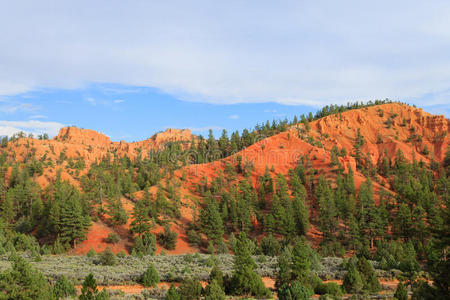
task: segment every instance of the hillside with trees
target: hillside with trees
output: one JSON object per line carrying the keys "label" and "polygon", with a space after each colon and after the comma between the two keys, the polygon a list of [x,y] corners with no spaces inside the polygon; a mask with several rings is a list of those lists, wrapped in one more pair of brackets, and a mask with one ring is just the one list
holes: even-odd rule
{"label": "hillside with trees", "polygon": [[[269,121],[230,135],[225,130],[217,139],[210,130],[209,137],[195,136],[186,130],[168,130],[142,142],[113,142],[102,134],[74,127],[64,128],[53,140],[44,135],[36,138],[22,134],[2,139],[0,151],[0,249],[3,259],[0,263],[0,299],[5,295],[15,295],[11,299],[58,299],[80,295],[80,299],[103,299],[118,296],[101,288],[105,286],[139,286],[143,296],[170,299],[223,299],[227,296],[264,298],[307,299],[317,294],[323,299],[338,299],[352,295],[374,295],[386,290],[398,299],[448,299],[450,194],[450,120],[401,103],[386,100],[326,107],[313,114],[297,116],[292,120]],[[160,281],[171,285],[161,289]]]}

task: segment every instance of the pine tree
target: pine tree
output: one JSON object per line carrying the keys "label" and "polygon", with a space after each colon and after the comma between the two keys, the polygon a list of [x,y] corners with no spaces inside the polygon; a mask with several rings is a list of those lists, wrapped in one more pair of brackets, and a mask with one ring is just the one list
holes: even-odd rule
{"label": "pine tree", "polygon": [[408,300],[408,296],[407,291],[405,285],[401,282],[398,283],[397,288],[394,295],[394,298],[398,300]]}
{"label": "pine tree", "polygon": [[221,215],[220,215],[218,203],[213,198],[210,191],[207,191],[205,195],[205,206],[202,210],[200,216],[200,221],[202,230],[206,234],[208,238],[212,240],[217,244],[221,240],[224,233],[224,228]]}
{"label": "pine tree", "polygon": [[180,287],[179,288],[180,299],[183,300],[200,300],[203,289],[201,284],[198,280],[198,279],[187,278],[185,279],[184,279]]}
{"label": "pine tree", "polygon": [[169,289],[166,295],[165,300],[180,300],[181,298],[177,290],[173,284],[171,284]]}
{"label": "pine tree", "polygon": [[72,282],[67,279],[63,274],[61,277],[59,277],[55,284],[53,288],[53,294],[56,299],[66,298],[71,296],[75,296],[76,294],[76,290]]}
{"label": "pine tree", "polygon": [[60,230],[60,237],[62,242],[65,243],[67,242],[76,244],[77,240],[82,240],[85,236],[85,230],[87,226],[89,221],[82,215],[82,208],[79,199],[78,193],[75,193],[73,197],[69,198],[68,200],[61,203],[59,224]]}
{"label": "pine tree", "polygon": [[310,288],[305,286],[305,285],[298,281],[295,281],[290,284],[286,284],[279,290],[278,297],[281,300],[309,300],[314,295],[314,291]]}
{"label": "pine tree", "polygon": [[212,281],[216,281],[216,282],[223,290],[224,284],[224,277],[223,273],[218,265],[216,263],[212,269],[209,276],[209,281],[207,282],[211,283]]}
{"label": "pine tree", "polygon": [[324,236],[324,240],[331,240],[336,227],[337,227],[337,212],[334,201],[334,196],[330,187],[323,176],[320,176],[318,184],[316,188],[315,193],[319,203],[319,220],[320,228]]}
{"label": "pine tree", "polygon": [[402,203],[399,207],[396,215],[394,220],[393,229],[397,236],[403,238],[404,240],[408,240],[411,236],[411,231],[413,224],[412,225],[411,213],[410,209],[406,204]]}
{"label": "pine tree", "polygon": [[0,274],[0,299],[30,299],[43,300],[52,299],[53,297],[52,289],[46,279],[42,274],[31,267],[29,263],[25,261],[22,257],[16,256],[11,256],[12,264],[12,268],[1,273]]}
{"label": "pine tree", "polygon": [[79,300],[105,300],[109,299],[109,297],[105,290],[101,292],[98,291],[97,284],[95,279],[92,273],[90,273],[85,279],[83,282],[81,291],[81,295],[79,296]]}
{"label": "pine tree", "polygon": [[153,264],[150,264],[146,270],[142,275],[141,280],[142,285],[146,287],[157,287],[155,286],[159,283],[160,279],[159,275]]}
{"label": "pine tree", "polygon": [[343,283],[343,287],[346,292],[354,294],[354,293],[358,293],[362,290],[363,286],[363,283],[360,275],[356,267],[354,262],[352,260],[348,263],[347,272],[345,276],[344,275]]}
{"label": "pine tree", "polygon": [[370,240],[371,248],[373,248],[374,239],[375,239],[377,235],[377,231],[378,217],[377,210],[373,196],[372,184],[369,178],[367,181],[360,186],[358,207],[359,217],[359,225],[360,229],[365,233]]}
{"label": "pine tree", "polygon": [[251,256],[250,247],[250,242],[247,237],[246,234],[241,232],[237,239],[237,244],[235,248],[235,251],[233,271],[231,281],[231,286],[232,294],[237,295],[251,295],[259,297],[267,296],[271,293],[264,285],[260,277],[255,273],[256,264]]}
{"label": "pine tree", "polygon": [[307,283],[307,280],[309,276],[311,265],[311,260],[309,255],[310,251],[307,244],[303,239],[299,239],[293,248],[292,253],[292,273],[294,278],[303,284]]}
{"label": "pine tree", "polygon": [[149,214],[150,210],[150,204],[148,200],[144,199],[137,201],[133,209],[133,220],[130,227],[130,231],[139,235],[140,236],[151,229],[152,226],[151,221]]}
{"label": "pine tree", "polygon": [[218,284],[216,280],[214,280],[206,287],[205,300],[225,300],[226,298],[225,292],[223,291],[222,287]]}
{"label": "pine tree", "polygon": [[290,283],[293,275],[292,274],[292,254],[289,248],[290,247],[285,247],[282,253],[278,258],[277,260],[278,270],[276,277],[275,287],[280,291],[281,287],[285,285]]}

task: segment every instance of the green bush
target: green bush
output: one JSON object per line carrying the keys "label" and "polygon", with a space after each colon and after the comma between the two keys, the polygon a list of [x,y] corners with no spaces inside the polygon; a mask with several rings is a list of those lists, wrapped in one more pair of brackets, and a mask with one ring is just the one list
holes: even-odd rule
{"label": "green bush", "polygon": [[106,242],[111,244],[115,244],[119,242],[120,240],[120,236],[116,233],[109,233],[108,237],[106,238]]}
{"label": "green bush", "polygon": [[213,280],[206,288],[205,296],[205,300],[225,300],[226,296],[225,293],[219,283],[215,280]]}
{"label": "green bush", "polygon": [[281,250],[281,245],[275,237],[271,234],[269,234],[269,235],[262,238],[260,243],[260,247],[263,254],[265,255],[272,256],[276,256],[280,254]]}
{"label": "green bush", "polygon": [[178,234],[175,232],[171,230],[169,225],[164,226],[164,232],[163,232],[158,235],[158,241],[160,245],[168,250],[172,250],[175,249],[177,241]]}
{"label": "green bush", "polygon": [[193,280],[192,278],[186,278],[182,283],[179,289],[180,299],[183,300],[193,300],[200,299],[203,289],[201,284],[197,279]]}
{"label": "green bush", "polygon": [[290,284],[291,285],[287,284],[283,285],[278,294],[278,296],[280,300],[308,300],[312,297],[314,293],[313,290],[303,285],[298,281],[295,281]]}
{"label": "green bush", "polygon": [[407,300],[408,298],[407,291],[405,285],[401,282],[400,282],[397,287],[396,291],[394,295],[394,298],[398,300]]}
{"label": "green bush", "polygon": [[348,265],[347,273],[346,274],[343,281],[343,286],[344,290],[348,293],[358,293],[362,290],[363,286],[362,278],[361,277],[353,261],[350,261]]}
{"label": "green bush", "polygon": [[320,295],[324,295],[326,294],[334,296],[340,296],[342,295],[342,291],[341,287],[337,283],[331,282],[327,283],[322,283],[318,285],[315,289],[315,293]]}
{"label": "green bush", "polygon": [[142,275],[141,278],[141,282],[143,286],[148,287],[156,287],[160,280],[159,274],[158,273],[153,264],[152,263]]}
{"label": "green bush", "polygon": [[192,246],[200,246],[201,244],[201,238],[197,231],[193,230],[189,230],[187,234],[188,243]]}
{"label": "green bush", "polygon": [[166,295],[165,300],[180,300],[181,298],[177,290],[173,284],[171,284],[169,290],[168,290]]}
{"label": "green bush", "polygon": [[109,247],[107,247],[101,255],[100,258],[100,263],[105,266],[113,266],[117,264],[117,259],[115,255]]}
{"label": "green bush", "polygon": [[67,297],[76,295],[76,290],[72,282],[68,280],[65,276],[61,276],[56,282],[53,288],[53,293],[56,299],[66,298]]}
{"label": "green bush", "polygon": [[92,248],[87,252],[86,256],[89,257],[94,257],[96,254],[95,250]]}

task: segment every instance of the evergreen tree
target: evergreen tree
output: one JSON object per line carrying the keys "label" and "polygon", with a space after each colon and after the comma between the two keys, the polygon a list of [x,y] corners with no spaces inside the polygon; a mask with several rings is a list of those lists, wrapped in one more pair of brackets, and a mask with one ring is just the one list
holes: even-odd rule
{"label": "evergreen tree", "polygon": [[177,290],[173,284],[171,284],[169,289],[166,295],[165,300],[180,300],[181,298]]}
{"label": "evergreen tree", "polygon": [[400,281],[395,292],[394,297],[397,300],[408,300],[407,290],[406,289],[405,285],[401,282]]}
{"label": "evergreen tree", "polygon": [[369,178],[367,181],[360,185],[358,208],[359,223],[359,227],[367,236],[370,240],[371,244],[371,248],[373,248],[373,243],[377,235],[377,231],[378,217],[377,210],[373,196],[372,184]]}
{"label": "evergreen tree", "polygon": [[223,291],[222,287],[218,284],[216,280],[214,280],[206,287],[205,300],[225,300],[226,298],[225,292]]}
{"label": "evergreen tree", "polygon": [[64,276],[59,277],[55,284],[53,288],[53,294],[56,300],[57,299],[62,299],[68,297],[77,295],[76,294],[76,290],[72,282],[70,281],[63,275]]}
{"label": "evergreen tree", "polygon": [[314,291],[310,288],[305,286],[305,285],[298,281],[295,281],[290,284],[285,284],[280,290],[278,294],[279,299],[282,300],[309,300],[314,295]]}
{"label": "evergreen tree", "polygon": [[279,290],[280,290],[282,286],[288,285],[291,281],[293,275],[292,274],[292,254],[289,248],[290,247],[285,247],[283,251],[277,260],[278,270],[276,277],[275,287]]}
{"label": "evergreen tree", "polygon": [[309,247],[303,239],[299,239],[293,248],[292,253],[292,271],[293,277],[301,283],[306,284],[309,276],[311,264],[310,253]]}
{"label": "evergreen tree", "polygon": [[218,265],[216,263],[212,269],[210,273],[209,279],[209,283],[213,282],[211,281],[216,281],[216,282],[223,290],[224,284],[224,278],[223,273]]}
{"label": "evergreen tree", "polygon": [[109,297],[105,290],[101,292],[98,291],[97,284],[95,279],[92,273],[90,273],[85,279],[83,282],[81,291],[81,295],[79,296],[79,300],[105,300],[109,299]]}
{"label": "evergreen tree", "polygon": [[231,292],[235,295],[251,295],[259,297],[269,296],[270,292],[264,285],[260,277],[255,273],[256,264],[251,257],[250,246],[250,242],[247,237],[246,234],[241,232],[237,239],[237,244],[235,248],[234,264],[231,282]]}
{"label": "evergreen tree", "polygon": [[316,197],[319,203],[319,220],[320,228],[324,236],[324,240],[331,240],[336,227],[337,227],[337,212],[334,201],[334,196],[330,187],[323,176],[320,176],[318,184],[315,191]]}
{"label": "evergreen tree", "polygon": [[139,236],[150,230],[152,226],[150,216],[149,217],[150,209],[150,204],[148,200],[147,199],[137,200],[133,209],[133,220],[130,227],[130,231],[139,235]]}
{"label": "evergreen tree", "polygon": [[201,228],[208,238],[212,240],[217,244],[221,240],[224,233],[224,229],[221,216],[219,210],[218,203],[214,199],[208,190],[205,195],[205,206],[200,215]]}
{"label": "evergreen tree", "polygon": [[42,274],[34,269],[22,258],[18,256],[11,257],[12,263],[12,268],[1,273],[0,274],[0,299],[31,299],[42,300],[53,299],[52,288]]}
{"label": "evergreen tree", "polygon": [[159,283],[160,279],[159,275],[153,264],[150,264],[148,268],[146,270],[142,275],[141,280],[142,285],[146,287],[157,287],[155,286]]}
{"label": "evergreen tree", "polygon": [[180,299],[183,300],[200,300],[203,289],[201,284],[196,278],[195,280],[191,278],[186,278],[182,283],[180,287],[179,288]]}
{"label": "evergreen tree", "polygon": [[348,264],[346,276],[345,274],[343,281],[343,286],[344,290],[348,293],[356,294],[361,292],[363,285],[362,279],[357,269],[352,259]]}

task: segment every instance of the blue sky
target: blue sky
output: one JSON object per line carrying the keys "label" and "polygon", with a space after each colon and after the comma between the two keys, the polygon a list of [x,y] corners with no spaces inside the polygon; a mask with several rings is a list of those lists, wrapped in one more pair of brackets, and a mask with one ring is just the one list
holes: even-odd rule
{"label": "blue sky", "polygon": [[192,128],[195,133],[205,133],[209,127],[218,132],[224,127],[229,131],[253,126],[258,122],[316,110],[323,105],[351,101],[389,98],[415,104],[432,113],[450,115],[450,1],[427,1],[352,1],[348,0],[284,1],[144,1],[140,0],[12,1],[0,0],[0,134],[9,134],[18,130],[37,133],[44,131],[54,134],[60,126],[73,125],[100,130],[114,139],[139,140],[168,127]]}

